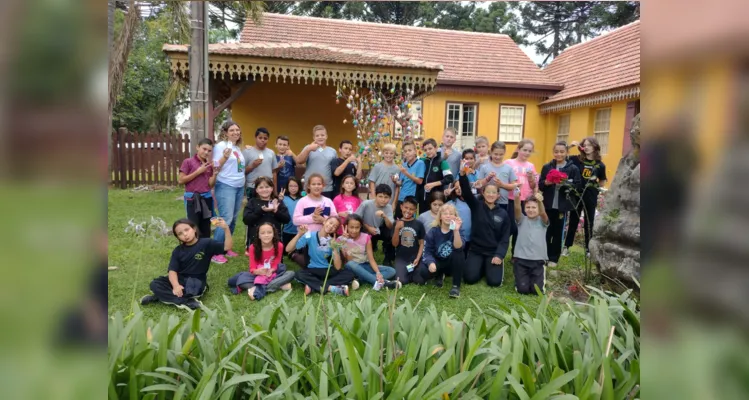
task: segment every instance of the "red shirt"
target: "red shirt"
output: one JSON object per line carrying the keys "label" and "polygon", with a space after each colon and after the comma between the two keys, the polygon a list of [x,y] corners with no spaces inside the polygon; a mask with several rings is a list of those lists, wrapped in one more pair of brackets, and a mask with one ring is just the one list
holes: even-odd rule
{"label": "red shirt", "polygon": [[[212,165],[207,168],[205,172],[199,175],[189,182],[185,183],[185,192],[201,193],[210,192],[209,180],[213,174],[213,167]],[[185,175],[189,175],[196,171],[203,163],[196,154],[195,156],[184,160],[180,168],[180,172],[184,173]],[[208,160],[209,164],[212,160]]]}
{"label": "red shirt", "polygon": [[283,253],[283,244],[279,242],[276,250],[262,250],[262,260],[255,260],[255,249],[254,244],[249,247],[249,272],[252,273],[259,268],[264,268],[267,264],[273,272],[277,271],[278,266],[281,262]]}

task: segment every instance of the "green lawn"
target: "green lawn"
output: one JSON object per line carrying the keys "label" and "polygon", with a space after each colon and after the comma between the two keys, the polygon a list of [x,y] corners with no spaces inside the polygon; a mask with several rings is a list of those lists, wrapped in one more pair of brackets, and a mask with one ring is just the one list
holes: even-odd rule
{"label": "green lawn", "polygon": [[[176,199],[182,194],[181,190],[162,192],[138,192],[110,189],[108,202],[109,265],[119,268],[109,272],[109,314],[119,311],[129,315],[133,298],[138,299],[149,292],[149,283],[154,277],[165,274],[171,252],[177,244],[177,240],[171,233],[165,236],[137,237],[131,233],[124,233],[129,220],[133,219],[137,222],[150,220],[151,216],[164,219],[169,229],[175,220],[184,217],[183,201]],[[483,281],[475,285],[462,285],[460,299],[450,299],[447,294],[450,287],[449,277],[441,290],[430,285],[424,286],[408,285],[398,291],[398,298],[409,299],[413,305],[425,294],[422,306],[432,304],[440,311],[463,315],[467,309],[474,307],[472,300],[483,308],[504,304],[512,306],[510,299],[520,299],[534,309],[539,299],[533,296],[520,296],[515,292],[510,258],[506,260],[504,284],[498,288],[490,288]],[[243,249],[245,226],[240,221],[236,228],[234,251],[243,254],[222,265],[212,264],[207,277],[211,290],[200,299],[205,306],[214,309],[223,307],[223,294],[228,296],[236,313],[250,317],[268,303],[276,301],[281,297],[281,293],[272,293],[260,302],[251,302],[246,294],[232,295],[226,285],[227,279],[234,274],[248,269],[248,262]],[[582,250],[574,247],[569,257],[562,258],[559,268],[561,276],[566,276],[583,264]],[[374,292],[369,285],[363,285],[348,298],[327,295],[329,300],[344,303],[355,301],[368,289],[368,295],[379,301],[386,302],[386,291]],[[160,303],[143,307],[144,312],[148,318],[158,319],[163,312],[185,312]],[[302,285],[294,281],[294,288],[287,302],[305,302]],[[547,273],[547,291],[562,291],[562,277],[556,279]],[[297,265],[287,259],[286,264],[293,270],[299,269]],[[377,253],[377,260],[382,262],[382,253]],[[310,299],[320,299],[316,294]]]}

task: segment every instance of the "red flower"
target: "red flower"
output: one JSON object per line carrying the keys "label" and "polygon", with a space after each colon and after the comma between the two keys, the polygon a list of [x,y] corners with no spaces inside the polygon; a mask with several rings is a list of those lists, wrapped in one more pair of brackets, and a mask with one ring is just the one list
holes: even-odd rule
{"label": "red flower", "polygon": [[552,169],[547,175],[546,179],[552,183],[553,184],[560,184],[567,181],[568,180],[568,176],[567,174],[555,169]]}

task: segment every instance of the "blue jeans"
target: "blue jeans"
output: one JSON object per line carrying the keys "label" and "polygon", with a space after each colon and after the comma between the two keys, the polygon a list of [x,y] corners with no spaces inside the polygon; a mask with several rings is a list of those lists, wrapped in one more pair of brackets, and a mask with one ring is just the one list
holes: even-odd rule
{"label": "blue jeans", "polygon": [[[357,278],[372,285],[377,281],[375,272],[374,271],[368,262],[362,263],[358,263],[354,261],[350,261],[345,264],[345,268],[351,270]],[[395,276],[396,272],[394,268],[387,266],[378,266],[380,272],[385,280],[389,280]]]}
{"label": "blue jeans", "polygon": [[[215,185],[214,192],[218,210],[219,217],[223,218],[229,227],[232,234],[234,233],[236,224],[236,219],[241,207],[244,194],[244,187],[233,187],[217,181]],[[223,243],[225,239],[225,235],[223,229],[216,229],[214,233],[214,240]]]}

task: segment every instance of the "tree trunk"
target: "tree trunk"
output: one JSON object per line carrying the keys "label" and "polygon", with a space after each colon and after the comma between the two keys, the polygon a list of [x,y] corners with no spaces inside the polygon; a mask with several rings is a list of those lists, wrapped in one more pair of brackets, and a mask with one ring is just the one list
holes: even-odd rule
{"label": "tree trunk", "polygon": [[[114,30],[114,22],[115,0],[108,0],[108,57],[110,64],[109,68],[111,68],[113,38]],[[112,108],[109,106],[108,113],[107,136],[108,156],[108,171],[112,171]]]}

